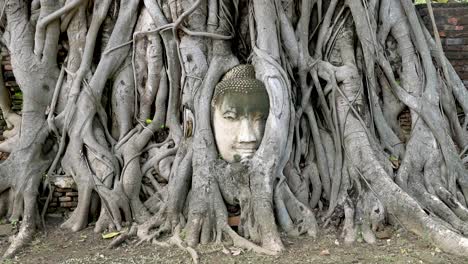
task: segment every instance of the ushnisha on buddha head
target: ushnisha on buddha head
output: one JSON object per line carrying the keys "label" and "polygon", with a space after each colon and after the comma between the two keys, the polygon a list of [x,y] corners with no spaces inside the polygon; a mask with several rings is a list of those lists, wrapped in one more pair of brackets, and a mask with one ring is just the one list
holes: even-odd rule
{"label": "ushnisha on buddha head", "polygon": [[255,71],[252,65],[245,64],[236,66],[227,72],[216,86],[212,100],[212,123],[217,147],[221,158],[228,162],[239,162],[246,159],[252,158],[260,144],[264,133],[265,125],[269,110],[269,101],[268,94],[263,83],[255,78]]}

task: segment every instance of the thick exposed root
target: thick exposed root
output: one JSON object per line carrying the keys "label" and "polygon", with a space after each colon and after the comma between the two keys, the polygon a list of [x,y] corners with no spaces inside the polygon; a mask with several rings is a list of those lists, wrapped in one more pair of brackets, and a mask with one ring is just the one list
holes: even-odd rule
{"label": "thick exposed root", "polygon": [[257,245],[242,237],[238,234],[230,227],[226,225],[224,229],[223,229],[226,234],[232,239],[234,246],[248,250],[251,250],[255,252],[260,254],[271,255],[277,255],[280,253],[277,251],[273,251]]}
{"label": "thick exposed root", "polygon": [[31,223],[26,222],[25,219],[21,222],[21,226],[19,231],[18,234],[17,234],[10,238],[11,242],[10,246],[8,248],[5,252],[3,256],[3,258],[11,258],[15,256],[18,252],[20,250],[31,242],[34,234],[35,234],[35,227],[36,229],[34,222],[31,226]]}
{"label": "thick exposed root", "polygon": [[305,233],[315,238],[318,233],[318,226],[314,214],[308,207],[308,206],[300,202],[296,197],[289,189],[285,182],[280,182],[276,185],[275,194],[275,205],[277,212],[276,216],[280,224],[282,229],[292,236],[298,236]]}
{"label": "thick exposed root", "polygon": [[17,134],[12,137],[11,137],[6,140],[1,142],[0,145],[0,152],[11,153],[17,145],[19,142],[19,135]]}
{"label": "thick exposed root", "polygon": [[87,226],[87,222],[89,209],[90,200],[91,200],[92,189],[85,185],[79,183],[78,188],[79,197],[78,195],[78,204],[76,209],[72,213],[68,219],[61,225],[61,228],[68,229],[75,232],[83,229]]}
{"label": "thick exposed root", "polygon": [[[337,0],[317,1],[225,1],[158,1],[144,0],[144,8],[138,0],[94,1],[83,7],[83,1],[69,1],[62,7],[55,1],[33,1],[33,5],[11,0],[5,5],[7,42],[15,77],[25,95],[22,117],[11,112],[8,92],[0,79],[0,104],[10,131],[4,133],[8,140],[0,144],[0,152],[11,152],[10,160],[0,163],[0,214],[22,223],[4,257],[11,257],[32,239],[37,223],[36,198],[42,175],[49,166],[56,149],[52,142],[59,140],[58,153],[48,173],[72,175],[78,187],[78,206],[61,227],[77,232],[87,226],[91,210],[99,214],[95,232],[118,229],[122,232],[109,246],[114,247],[136,236],[139,244],[148,242],[161,246],[176,246],[187,252],[195,263],[200,260],[194,246],[229,238],[235,246],[262,254],[275,255],[285,249],[279,232],[294,236],[305,234],[316,237],[319,231],[314,212],[322,209],[326,223],[344,218],[342,236],[347,245],[361,238],[370,245],[376,242],[375,234],[388,212],[408,229],[431,240],[441,249],[459,255],[468,255],[468,190],[468,180],[465,166],[467,134],[457,115],[458,105],[466,112],[468,108],[468,95],[441,53],[439,40],[434,41],[421,28],[410,0],[342,1]],[[213,131],[211,102],[216,85],[227,71],[236,65],[250,62],[254,65],[256,78],[266,86],[270,106],[262,139],[254,156],[228,164],[219,157]],[[57,58],[60,29],[68,34],[66,67],[58,75]],[[406,137],[398,123],[398,115],[407,107],[411,110],[412,130],[408,142],[400,142]],[[240,215],[238,233],[228,226],[229,213]],[[52,135],[47,139],[45,115]]]}

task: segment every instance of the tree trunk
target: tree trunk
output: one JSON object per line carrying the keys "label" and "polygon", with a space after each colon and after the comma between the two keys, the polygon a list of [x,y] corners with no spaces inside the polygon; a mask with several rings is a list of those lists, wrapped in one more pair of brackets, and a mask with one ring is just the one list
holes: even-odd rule
{"label": "tree trunk", "polygon": [[[321,228],[334,224],[343,230],[344,242],[353,243],[360,234],[367,243],[376,243],[374,232],[381,228],[389,216],[416,234],[427,237],[440,248],[454,254],[466,256],[468,251],[468,173],[466,169],[466,123],[458,119],[460,107],[466,117],[468,97],[466,89],[441,51],[440,39],[433,40],[419,20],[411,0],[363,1],[315,0],[311,1],[187,0],[165,1],[112,0],[94,1],[6,0],[2,42],[10,52],[15,78],[23,93],[23,108],[20,116],[11,111],[8,91],[0,77],[0,106],[10,129],[0,147],[0,151],[10,153],[8,159],[0,164],[0,197],[8,207],[0,210],[12,221],[21,220],[21,227],[4,256],[10,257],[31,240],[40,220],[37,199],[40,184],[48,185],[48,178],[60,174],[72,176],[77,184],[79,199],[77,207],[62,227],[76,232],[88,226],[89,213],[97,214],[96,232],[114,229],[121,230],[121,235],[110,244],[116,246],[134,235],[142,241],[173,244],[186,249],[196,262],[198,257],[194,247],[200,243],[232,241],[234,245],[264,254],[279,254],[284,248],[280,234],[318,236]],[[263,84],[268,94],[269,109],[261,139],[253,155],[229,163],[222,158],[213,128],[214,98],[220,81],[238,64],[253,64],[256,78]],[[397,118],[405,107],[411,112],[411,137],[402,143],[403,134]],[[240,217],[236,232],[227,222],[233,214]],[[65,49],[66,59],[58,57],[60,42]],[[158,241],[164,233],[172,235],[166,242]],[[240,131],[222,131],[230,135]],[[101,203],[97,211],[90,209]]]}

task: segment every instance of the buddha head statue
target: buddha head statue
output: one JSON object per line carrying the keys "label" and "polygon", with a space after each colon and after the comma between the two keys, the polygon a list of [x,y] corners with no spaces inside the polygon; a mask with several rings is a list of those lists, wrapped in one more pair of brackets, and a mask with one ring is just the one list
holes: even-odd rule
{"label": "buddha head statue", "polygon": [[238,162],[253,157],[261,142],[263,136],[265,125],[269,110],[269,101],[268,94],[263,83],[255,78],[255,73],[253,65],[238,65],[227,72],[216,86],[212,100],[212,123],[217,147],[221,158],[228,162]]}

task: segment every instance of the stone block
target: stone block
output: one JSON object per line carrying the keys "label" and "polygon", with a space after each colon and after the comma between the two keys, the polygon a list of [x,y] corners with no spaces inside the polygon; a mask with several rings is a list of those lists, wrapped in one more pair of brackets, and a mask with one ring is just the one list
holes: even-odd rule
{"label": "stone block", "polygon": [[69,201],[71,202],[62,202],[60,203],[60,207],[67,208],[76,207],[78,203],[73,201]]}
{"label": "stone block", "polygon": [[78,192],[66,192],[66,194],[65,195],[70,197],[74,197],[78,196]]}
{"label": "stone block", "polygon": [[59,176],[53,177],[51,180],[52,184],[59,188],[63,190],[63,192],[72,192],[76,187],[75,180],[74,182],[73,177],[66,175],[61,175]]}
{"label": "stone block", "polygon": [[64,197],[59,197],[59,201],[62,202],[68,202],[72,201],[72,197],[62,196]]}
{"label": "stone block", "polygon": [[69,188],[56,188],[56,190],[55,188],[56,192],[66,193],[68,192],[72,192],[73,190]]}
{"label": "stone block", "polygon": [[450,45],[448,46],[455,45],[461,45],[465,44],[465,39],[463,38],[446,38],[445,41],[445,45]]}

